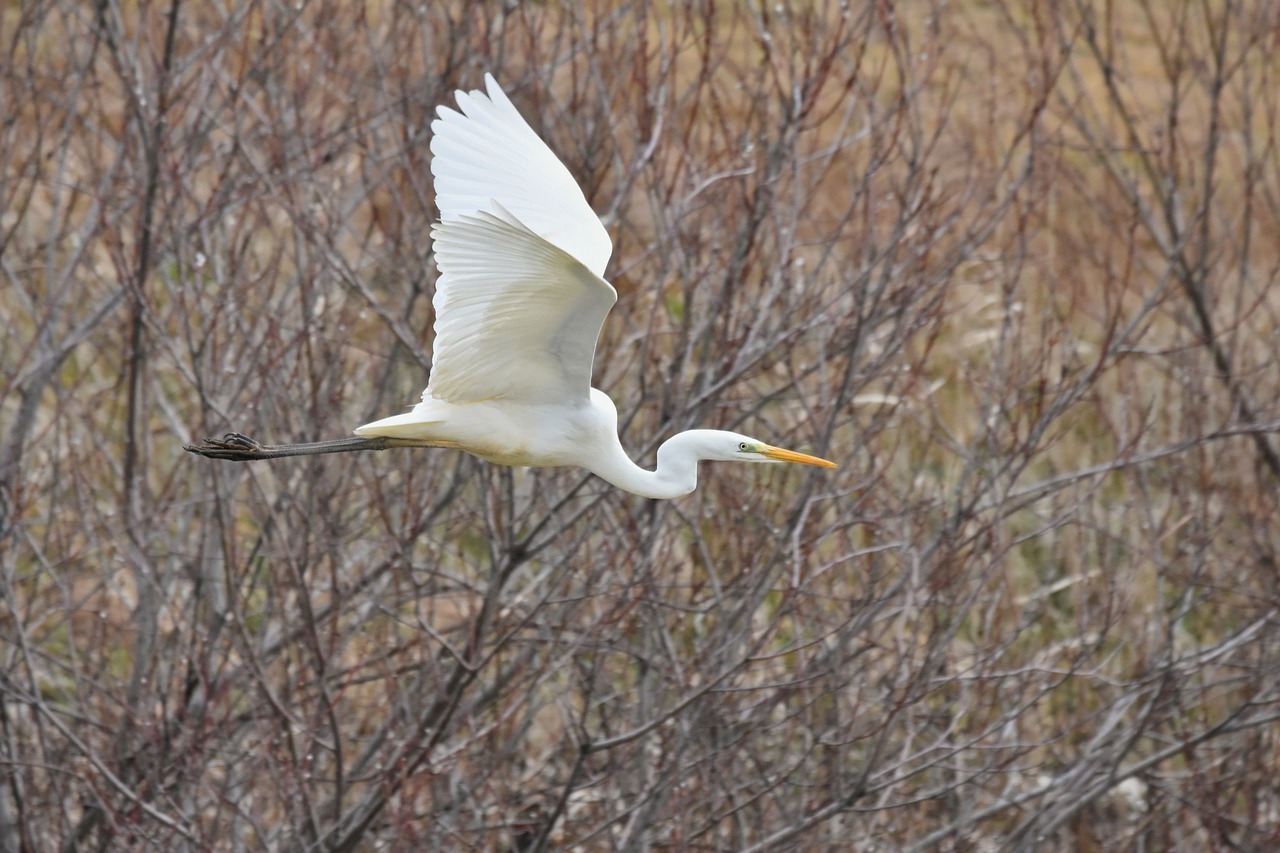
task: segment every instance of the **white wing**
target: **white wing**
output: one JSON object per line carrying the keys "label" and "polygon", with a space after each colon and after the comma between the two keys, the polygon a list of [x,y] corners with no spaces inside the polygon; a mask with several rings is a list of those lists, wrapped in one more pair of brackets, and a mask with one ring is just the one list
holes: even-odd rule
{"label": "white wing", "polygon": [[441,273],[433,303],[436,314],[432,373],[423,398],[460,403],[496,399],[529,403],[566,403],[588,399],[595,345],[605,316],[616,300],[616,291],[600,277],[611,253],[610,238],[566,168],[521,117],[490,75],[485,77],[488,94],[457,92],[461,113],[441,106],[432,127],[432,168],[441,220],[432,230],[436,261]]}
{"label": "white wing", "polygon": [[481,211],[496,213],[494,202],[516,216],[526,227],[571,255],[597,276],[602,276],[612,250],[610,237],[566,167],[528,125],[492,77],[485,74],[487,93],[457,91],[456,98],[461,112],[442,106],[437,109],[438,118],[432,122],[431,166],[442,223]]}
{"label": "white wing", "polygon": [[570,403],[588,399],[595,345],[604,319],[617,298],[613,287],[561,248],[542,238],[500,205],[494,213],[460,214],[433,227],[434,253],[441,273],[434,302],[436,313],[434,355],[431,379],[423,398],[460,403],[496,399],[525,403]]}

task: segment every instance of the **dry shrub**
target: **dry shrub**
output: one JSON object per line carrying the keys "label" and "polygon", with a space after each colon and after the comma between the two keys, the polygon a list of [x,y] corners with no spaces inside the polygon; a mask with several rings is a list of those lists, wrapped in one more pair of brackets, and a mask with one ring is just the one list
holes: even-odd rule
{"label": "dry shrub", "polygon": [[[0,839],[5,849],[1011,849],[1263,849],[1276,844],[1277,584],[1277,149],[1276,10],[1267,2],[586,4],[48,2],[10,5],[2,14],[0,289],[0,655]],[[706,465],[696,494],[663,504],[624,495],[575,470],[503,470],[445,450],[228,465],[183,454],[184,442],[233,429],[279,441],[333,437],[416,398],[431,363],[429,116],[488,69],[579,179],[617,244],[608,272],[621,294],[596,358],[596,382],[618,401],[623,442],[643,461],[666,436],[695,424],[736,429],[841,460],[839,472]]]}

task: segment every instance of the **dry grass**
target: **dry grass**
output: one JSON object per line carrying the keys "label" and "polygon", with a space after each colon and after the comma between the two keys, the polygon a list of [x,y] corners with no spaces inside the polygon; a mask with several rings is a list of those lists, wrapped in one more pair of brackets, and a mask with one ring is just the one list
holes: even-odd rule
{"label": "dry grass", "polygon": [[[1266,2],[662,3],[500,4],[47,2],[6,5],[0,20],[0,198],[0,637],[0,849],[955,850],[1269,849],[1280,840],[1276,788],[1279,367],[1276,363],[1280,214],[1274,7]],[[619,404],[623,442],[644,462],[671,432],[697,425],[738,429],[841,460],[838,473],[707,466],[696,494],[661,505],[618,493],[575,470],[502,470],[444,450],[234,466],[189,457],[184,442],[233,429],[280,442],[338,436],[417,397],[430,364],[429,115],[490,69],[579,179],[616,240],[609,271],[621,298],[604,331],[595,377]]]}

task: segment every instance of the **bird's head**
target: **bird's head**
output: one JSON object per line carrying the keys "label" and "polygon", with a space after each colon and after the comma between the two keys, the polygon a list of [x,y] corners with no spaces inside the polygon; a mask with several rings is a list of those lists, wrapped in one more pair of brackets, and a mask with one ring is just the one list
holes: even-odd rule
{"label": "bird's head", "polygon": [[699,455],[701,459],[721,461],[760,462],[788,462],[827,468],[837,468],[836,463],[814,456],[773,446],[748,436],[726,431],[710,430],[695,430],[699,435]]}

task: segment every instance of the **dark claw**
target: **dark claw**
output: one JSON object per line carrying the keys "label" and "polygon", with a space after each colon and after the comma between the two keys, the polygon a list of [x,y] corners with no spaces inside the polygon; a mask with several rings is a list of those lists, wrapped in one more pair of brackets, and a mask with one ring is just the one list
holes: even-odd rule
{"label": "dark claw", "polygon": [[204,438],[199,445],[186,445],[184,450],[210,458],[240,461],[245,461],[264,451],[263,446],[250,437],[237,433],[228,433],[220,438]]}
{"label": "dark claw", "polygon": [[[221,446],[229,449],[234,448],[250,452],[256,452],[262,449],[260,444],[250,437],[237,433],[226,433],[218,444]],[[206,444],[212,443],[210,439],[205,439]]]}

